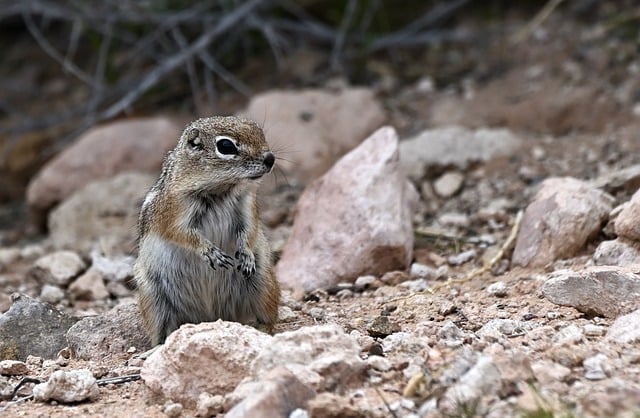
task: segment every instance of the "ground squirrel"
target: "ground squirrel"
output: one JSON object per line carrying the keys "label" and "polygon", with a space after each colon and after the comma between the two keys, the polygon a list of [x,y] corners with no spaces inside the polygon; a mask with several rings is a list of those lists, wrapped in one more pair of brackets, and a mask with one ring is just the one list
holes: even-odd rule
{"label": "ground squirrel", "polygon": [[255,122],[233,117],[212,117],[196,120],[187,126],[179,139],[176,147],[166,156],[160,177],[144,199],[139,218],[139,253],[135,266],[135,280],[138,288],[140,309],[154,345],[162,343],[170,333],[184,323],[196,323],[220,319],[248,323],[254,321],[269,328],[277,321],[280,292],[272,267],[270,250],[259,221],[256,200],[257,180],[271,171],[276,158],[269,149],[262,130]]}

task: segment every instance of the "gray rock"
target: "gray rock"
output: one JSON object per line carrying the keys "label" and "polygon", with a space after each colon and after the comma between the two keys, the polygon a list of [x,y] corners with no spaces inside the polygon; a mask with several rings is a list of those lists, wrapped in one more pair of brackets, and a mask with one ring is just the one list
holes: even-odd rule
{"label": "gray rock", "polygon": [[618,238],[614,240],[604,241],[598,245],[593,256],[593,260],[596,265],[613,265],[622,267],[629,266],[636,264],[640,264],[640,242],[635,242],[622,238]]}
{"label": "gray rock", "polygon": [[522,266],[541,267],[558,259],[575,255],[593,237],[599,232],[613,206],[613,197],[592,187],[588,183],[572,178],[564,178],[551,178],[544,181],[532,201],[525,210],[512,258],[514,264]]}
{"label": "gray rock", "polygon": [[69,284],[71,280],[79,275],[86,267],[84,262],[77,253],[70,251],[59,251],[40,257],[35,263],[31,273],[39,279],[43,283],[47,283],[59,286],[65,286]]}
{"label": "gray rock", "polygon": [[392,365],[391,361],[386,358],[381,356],[374,355],[368,357],[366,361],[369,366],[373,369],[378,371],[383,372],[391,370]]}
{"label": "gray rock", "polygon": [[407,183],[398,161],[398,142],[396,133],[391,127],[385,127],[377,131],[358,147],[338,161],[329,172],[308,187],[298,201],[293,229],[276,269],[276,275],[284,286],[294,289],[297,294],[345,282],[351,282],[361,275],[370,274],[380,276],[388,271],[408,269],[412,257],[413,235],[409,200],[406,193]]}
{"label": "gray rock", "polygon": [[135,260],[135,258],[131,256],[122,256],[106,257],[95,251],[91,253],[91,268],[96,270],[101,273],[102,277],[107,281],[124,282],[134,276],[133,267]]}
{"label": "gray rock", "polygon": [[53,400],[64,403],[81,402],[81,401],[95,399],[99,394],[99,389],[96,380],[88,369],[82,369],[68,371],[58,370],[52,374],[47,382],[35,385],[33,389],[34,400],[43,401]]}
{"label": "gray rock", "polygon": [[488,341],[497,341],[505,337],[511,337],[525,334],[527,328],[527,324],[520,321],[509,319],[501,319],[500,318],[491,320],[482,326],[476,333],[477,336]]}
{"label": "gray rock", "polygon": [[453,348],[463,345],[465,340],[469,336],[452,322],[453,321],[447,320],[437,333],[440,342],[444,345],[448,347]]}
{"label": "gray rock", "polygon": [[[289,177],[308,183],[324,173],[341,157],[359,144],[384,123],[385,115],[382,107],[372,90],[364,88],[349,88],[334,92],[308,89],[300,91],[271,91],[253,96],[245,115],[257,121],[264,121],[265,134],[268,141],[276,147],[276,155],[279,149],[283,150],[286,160],[279,160],[278,165]],[[352,109],[358,109],[358,117],[353,117]]]}
{"label": "gray rock", "polygon": [[40,300],[47,303],[54,304],[54,305],[59,302],[65,297],[65,293],[60,287],[53,285],[45,284],[42,288],[39,296]]}
{"label": "gray rock", "polygon": [[614,318],[621,314],[631,312],[640,305],[640,275],[636,271],[625,268],[610,266],[590,267],[578,272],[571,270],[560,270],[552,273],[542,286],[542,293],[551,302],[560,305],[573,307],[589,315],[599,315]]}
{"label": "gray rock", "polygon": [[136,227],[139,209],[146,193],[155,181],[155,176],[138,173],[124,173],[112,178],[90,183],[74,193],[50,213],[48,225],[52,242],[58,248],[69,248],[84,253],[88,253],[98,245],[110,254],[132,253],[135,247]]}
{"label": "gray rock", "polygon": [[182,404],[178,403],[171,402],[167,402],[164,406],[163,408],[163,412],[167,417],[171,418],[175,418],[180,417],[183,411],[183,407]]}
{"label": "gray rock", "polygon": [[576,325],[571,324],[558,330],[558,332],[553,336],[552,340],[555,344],[560,345],[567,345],[571,346],[579,343],[583,341],[584,334],[582,330]]}
{"label": "gray rock", "polygon": [[418,182],[427,174],[436,169],[452,166],[460,169],[464,169],[473,162],[484,162],[496,157],[510,155],[520,148],[521,142],[511,131],[504,129],[486,129],[470,130],[457,126],[439,128],[425,131],[415,137],[402,141],[400,147],[400,155],[401,163],[408,175],[413,181]]}
{"label": "gray rock", "polygon": [[634,343],[640,341],[640,310],[636,310],[628,314],[619,316],[610,327],[607,333],[606,338],[607,340],[611,340],[621,344]]}
{"label": "gray rock", "polygon": [[437,269],[423,264],[417,263],[412,263],[410,269],[410,275],[412,279],[416,279],[435,280],[438,276]]}
{"label": "gray rock", "polygon": [[224,416],[227,418],[248,418],[259,417],[288,418],[290,413],[297,409],[305,406],[308,400],[314,397],[316,393],[312,388],[302,382],[289,370],[285,367],[281,366],[277,366],[264,376],[256,387],[256,391],[236,405]]}
{"label": "gray rock", "polygon": [[66,334],[66,340],[71,351],[78,359],[102,361],[106,356],[124,354],[131,347],[135,347],[139,352],[151,348],[151,343],[144,327],[138,305],[133,303],[117,306],[106,313],[101,315],[83,318],[70,328]]}
{"label": "gray rock", "polygon": [[78,319],[67,315],[57,310],[52,306],[32,299],[25,295],[15,293],[12,297],[13,303],[10,309],[0,317],[0,360],[10,359],[23,361],[30,355],[51,359],[56,357],[59,351],[66,346],[65,333]]}

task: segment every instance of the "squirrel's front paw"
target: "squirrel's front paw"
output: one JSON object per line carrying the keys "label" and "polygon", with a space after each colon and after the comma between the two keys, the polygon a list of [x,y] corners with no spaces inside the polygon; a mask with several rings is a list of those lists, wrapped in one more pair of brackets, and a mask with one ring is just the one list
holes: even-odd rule
{"label": "squirrel's front paw", "polygon": [[256,271],[254,254],[249,250],[240,250],[235,252],[235,257],[238,261],[237,266],[237,270],[241,272],[246,279],[254,275]]}
{"label": "squirrel's front paw", "polygon": [[207,261],[211,267],[215,270],[216,266],[225,268],[226,269],[233,266],[233,259],[216,247],[212,246],[207,248],[203,253],[203,256]]}

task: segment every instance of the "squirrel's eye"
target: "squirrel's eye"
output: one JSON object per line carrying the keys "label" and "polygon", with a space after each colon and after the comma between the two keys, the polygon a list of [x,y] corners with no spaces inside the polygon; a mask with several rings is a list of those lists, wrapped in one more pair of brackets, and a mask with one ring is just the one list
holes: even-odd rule
{"label": "squirrel's eye", "polygon": [[189,135],[187,141],[188,145],[192,148],[196,150],[202,150],[203,148],[203,144],[201,139],[199,135],[199,131],[195,129],[188,134]]}
{"label": "squirrel's eye", "polygon": [[216,143],[216,147],[218,151],[219,152],[224,155],[236,155],[238,154],[238,150],[235,144],[229,139],[225,138],[220,138]]}

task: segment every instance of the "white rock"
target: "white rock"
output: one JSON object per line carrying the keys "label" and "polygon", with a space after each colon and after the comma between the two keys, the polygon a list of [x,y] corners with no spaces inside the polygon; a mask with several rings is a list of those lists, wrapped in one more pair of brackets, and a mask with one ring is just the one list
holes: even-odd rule
{"label": "white rock", "polygon": [[451,265],[460,265],[470,261],[477,256],[477,252],[475,249],[471,249],[448,257],[447,262]]}
{"label": "white rock", "polygon": [[448,347],[453,348],[458,347],[464,344],[464,340],[467,338],[467,334],[458,327],[451,321],[447,320],[442,327],[438,330],[437,335],[439,338],[441,343]]}
{"label": "white rock", "polygon": [[47,382],[35,385],[33,389],[34,400],[43,401],[53,400],[64,403],[79,402],[96,398],[99,394],[99,389],[96,380],[88,369],[82,369],[67,371],[59,370],[54,372],[50,377]]}
{"label": "white rock", "polygon": [[170,418],[176,418],[178,417],[182,414],[183,408],[182,404],[179,403],[169,402],[164,406],[163,411],[165,415]]}
{"label": "white rock", "polygon": [[376,278],[375,276],[369,275],[363,275],[365,276],[360,276],[356,279],[354,283],[354,287],[357,289],[364,289],[366,288],[375,282]]}
{"label": "white rock", "polygon": [[445,173],[437,179],[433,183],[434,190],[438,196],[445,198],[451,197],[457,193],[462,187],[464,180],[464,176],[461,172],[457,171],[450,171]]}
{"label": "white rock", "polygon": [[369,356],[366,361],[369,366],[374,369],[378,371],[384,372],[390,370],[392,367],[392,363],[387,359],[383,357],[373,355],[375,356]]}
{"label": "white rock", "polygon": [[480,328],[476,333],[478,337],[492,342],[497,341],[505,337],[510,337],[524,334],[527,327],[525,323],[520,321],[509,319],[492,319]]}
{"label": "white rock", "polygon": [[600,353],[588,358],[584,360],[583,364],[585,371],[585,378],[592,380],[601,380],[607,377],[605,370],[608,359],[606,355]]}
{"label": "white rock", "polygon": [[80,274],[86,267],[84,262],[77,253],[70,251],[58,251],[41,257],[34,263],[34,268],[33,272],[42,282],[60,286],[66,286],[72,279]]}
{"label": "white rock", "polygon": [[136,258],[129,256],[118,256],[111,258],[103,256],[98,251],[93,251],[91,254],[91,259],[92,261],[91,268],[96,270],[101,273],[102,277],[107,281],[115,281],[122,282],[133,277],[133,265]]}
{"label": "white rock", "polygon": [[617,217],[615,221],[615,231],[618,236],[630,239],[636,241],[640,241],[640,188],[632,197],[628,205],[627,204]]}
{"label": "white rock", "polygon": [[487,292],[491,295],[498,297],[504,297],[508,294],[508,290],[507,286],[504,282],[500,281],[496,281],[498,282],[493,283],[487,287]]}
{"label": "white rock", "polygon": [[379,276],[391,270],[403,270],[408,268],[412,257],[413,235],[409,200],[407,196],[407,181],[398,163],[398,138],[393,128],[386,127],[377,131],[358,147],[342,158],[322,177],[307,187],[296,206],[297,214],[291,235],[283,250],[282,256],[276,268],[276,275],[284,286],[296,290],[298,294],[319,288],[327,287],[342,282],[353,282],[357,277],[367,274]]}
{"label": "white rock", "polygon": [[418,279],[435,280],[437,277],[437,270],[429,266],[423,264],[417,263],[412,263],[410,269],[410,276],[414,279]]}
{"label": "white rock", "polygon": [[623,238],[618,238],[614,240],[604,241],[600,243],[594,252],[593,259],[595,265],[613,265],[623,267],[627,266],[640,265],[640,242],[627,240]]}
{"label": "white rock", "polygon": [[290,307],[286,306],[279,306],[278,309],[278,319],[279,321],[284,323],[293,321],[297,319],[298,317],[296,314]]}
{"label": "white rock", "polygon": [[583,338],[583,333],[581,329],[575,325],[571,324],[562,328],[554,335],[552,341],[556,344],[563,345],[573,345],[582,342]]}

